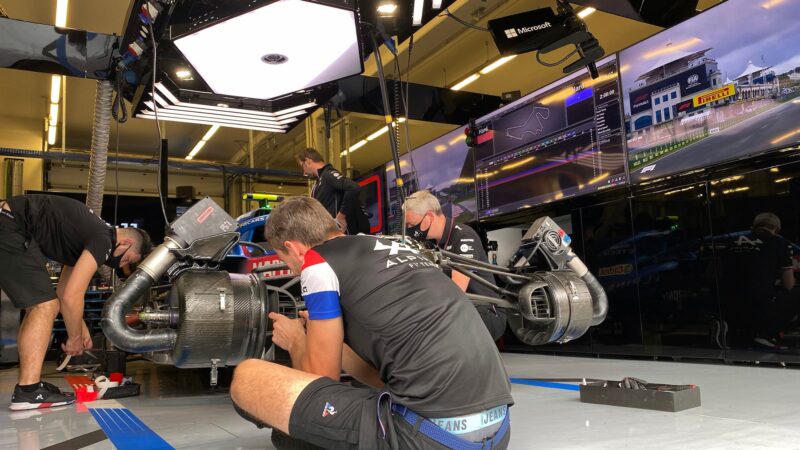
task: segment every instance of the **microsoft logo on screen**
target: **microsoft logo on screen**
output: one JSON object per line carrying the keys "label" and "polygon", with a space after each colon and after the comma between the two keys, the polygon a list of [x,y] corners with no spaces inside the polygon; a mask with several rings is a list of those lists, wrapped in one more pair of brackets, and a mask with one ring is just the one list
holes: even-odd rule
{"label": "microsoft logo on screen", "polygon": [[506,33],[507,38],[514,38],[518,36],[518,35],[515,29],[511,28],[513,29],[509,29],[505,30],[505,35]]}

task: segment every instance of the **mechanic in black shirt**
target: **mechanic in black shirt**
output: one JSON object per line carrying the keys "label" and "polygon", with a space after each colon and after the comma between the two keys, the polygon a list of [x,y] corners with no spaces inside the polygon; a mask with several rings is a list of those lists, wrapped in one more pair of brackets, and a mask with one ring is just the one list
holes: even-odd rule
{"label": "mechanic in black shirt", "polygon": [[[266,239],[284,262],[301,278],[301,288],[308,310],[301,319],[291,319],[274,312],[268,316],[274,321],[273,343],[289,351],[294,369],[254,358],[238,365],[230,391],[235,404],[253,418],[293,437],[324,448],[351,449],[383,449],[506,448],[510,437],[508,406],[512,404],[509,381],[497,349],[487,334],[463,332],[480,326],[480,318],[463,293],[441,272],[440,268],[414,249],[398,242],[369,235],[344,236],[319,202],[300,196],[283,202],[273,211],[265,228]],[[371,388],[361,388],[339,383],[341,369]]]}
{"label": "mechanic in black shirt", "polygon": [[[443,214],[439,200],[427,190],[422,190],[410,195],[404,204],[405,221],[409,237],[419,241],[430,240],[440,249],[457,254],[461,256],[483,262],[489,262],[488,257],[481,240],[476,231],[467,225],[455,223],[452,218],[448,217]],[[503,309],[485,305],[475,306],[494,340],[499,339],[505,331],[507,320],[507,315]],[[493,290],[472,280],[465,275],[456,271],[451,271],[452,279],[462,291],[470,293],[493,297],[498,297],[497,293]],[[493,275],[484,271],[478,271],[477,275],[492,283],[496,283]]]}
{"label": "mechanic in black shirt", "polygon": [[730,239],[724,252],[723,272],[726,285],[730,286],[730,300],[733,304],[733,321],[737,328],[754,333],[750,338],[756,343],[772,349],[785,349],[780,342],[780,333],[800,314],[800,292],[795,287],[792,244],[780,236],[781,222],[778,216],[770,211],[756,215],[750,233]]}
{"label": "mechanic in black shirt", "polygon": [[[9,297],[15,306],[26,311],[18,336],[18,348],[20,359],[19,381],[15,389],[9,409],[17,410],[60,406],[74,402],[74,397],[64,394],[52,384],[41,381],[41,371],[56,316],[61,312],[69,337],[61,347],[67,354],[75,356],[91,348],[91,337],[83,320],[84,296],[88,286],[98,267],[104,264],[113,268],[122,267],[139,261],[151,246],[147,232],[133,228],[115,229],[98,217],[83,203],[66,197],[47,195],[26,195],[11,198],[7,201],[0,201],[0,287]],[[46,267],[47,258],[64,265],[55,293]]]}
{"label": "mechanic in black shirt", "polygon": [[341,229],[352,235],[361,233],[365,234],[369,233],[369,220],[361,205],[359,194],[361,188],[359,184],[345,177],[330,164],[326,164],[318,151],[309,148],[299,152],[295,157],[305,175],[316,179],[312,189],[312,197],[318,200],[335,219]]}

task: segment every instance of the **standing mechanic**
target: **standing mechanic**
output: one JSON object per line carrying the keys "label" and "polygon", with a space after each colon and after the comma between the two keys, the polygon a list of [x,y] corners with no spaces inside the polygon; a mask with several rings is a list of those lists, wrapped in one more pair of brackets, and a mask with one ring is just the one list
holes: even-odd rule
{"label": "standing mechanic", "polygon": [[359,196],[361,186],[355,182],[345,177],[330,164],[326,164],[319,152],[314,149],[309,148],[299,152],[295,157],[305,175],[316,179],[311,196],[320,202],[336,221],[342,230],[351,235],[362,233],[367,234],[369,230],[369,221],[362,207]]}
{"label": "standing mechanic", "polygon": [[[488,262],[488,257],[480,238],[475,230],[464,224],[455,224],[454,220],[443,214],[440,203],[436,197],[427,190],[421,190],[409,196],[403,206],[405,213],[405,221],[409,236],[418,241],[431,240],[440,249],[482,262]],[[507,320],[505,310],[486,305],[475,306],[494,340],[499,339],[505,331]],[[464,292],[493,297],[497,297],[497,292],[474,281],[465,275],[456,271],[451,271],[452,280]],[[494,284],[495,280],[493,275],[487,272],[477,271],[479,276]]]}
{"label": "standing mechanic", "polygon": [[[14,391],[9,409],[21,410],[60,406],[74,402],[74,397],[63,393],[55,386],[41,380],[42,365],[49,343],[55,318],[61,312],[66,326],[68,338],[61,348],[69,355],[79,355],[86,349],[91,349],[91,337],[83,320],[84,296],[90,281],[101,264],[116,268],[140,261],[142,257],[152,247],[147,232],[133,228],[115,229],[96,216],[84,203],[65,197],[46,195],[26,195],[11,198],[7,201],[0,201],[0,287],[10,298],[13,304],[26,312],[19,331],[18,346],[20,361],[19,379]],[[48,258],[64,265],[55,293],[45,266]]]}
{"label": "standing mechanic", "polygon": [[764,212],[757,215],[754,219],[751,230],[748,234],[731,237],[721,244],[719,254],[724,256],[721,266],[726,283],[727,295],[726,306],[730,308],[730,313],[727,317],[734,329],[733,337],[738,345],[744,344],[750,341],[775,350],[787,350],[781,341],[782,332],[800,315],[800,292],[797,288],[794,272],[792,244],[780,235],[781,227],[781,220],[775,213]]}
{"label": "standing mechanic", "polygon": [[[475,449],[506,449],[510,436],[508,406],[513,403],[509,382],[497,349],[487,334],[463,332],[480,326],[480,318],[462,292],[432,262],[403,244],[370,236],[343,236],[322,205],[310,198],[292,198],[275,208],[266,227],[266,238],[282,260],[301,277],[301,289],[309,311],[300,319],[291,319],[276,313],[269,314],[274,323],[273,342],[289,351],[294,369],[261,360],[248,360],[237,366],[230,392],[236,405],[254,418],[298,439],[326,448],[349,449],[435,449],[452,448]],[[342,368],[359,381],[375,388],[359,388],[338,382]]]}

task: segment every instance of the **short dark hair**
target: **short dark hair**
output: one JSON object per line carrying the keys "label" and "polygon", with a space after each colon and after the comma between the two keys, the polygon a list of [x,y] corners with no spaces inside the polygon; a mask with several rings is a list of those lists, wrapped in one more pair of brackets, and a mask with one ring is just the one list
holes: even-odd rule
{"label": "short dark hair", "polygon": [[322,155],[316,150],[312,148],[305,148],[307,149],[300,150],[295,156],[297,162],[301,164],[304,160],[309,159],[315,162],[324,162]]}
{"label": "short dark hair", "polygon": [[283,244],[287,241],[298,241],[310,247],[318,245],[324,242],[332,235],[340,232],[336,222],[330,214],[319,201],[309,197],[294,197],[279,204],[271,213],[265,227],[265,238],[270,248],[283,251],[287,250]]}
{"label": "short dark hair", "polygon": [[122,234],[134,241],[133,247],[135,251],[144,257],[152,251],[153,245],[150,236],[145,230],[138,228],[120,228]]}

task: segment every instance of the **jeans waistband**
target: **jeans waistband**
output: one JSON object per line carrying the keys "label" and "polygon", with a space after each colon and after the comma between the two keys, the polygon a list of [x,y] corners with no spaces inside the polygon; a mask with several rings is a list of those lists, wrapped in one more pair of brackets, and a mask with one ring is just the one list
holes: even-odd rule
{"label": "jeans waistband", "polygon": [[446,431],[456,435],[464,434],[474,432],[501,422],[505,417],[508,411],[508,405],[503,405],[493,408],[469,415],[447,418],[429,418],[428,420]]}
{"label": "jeans waistband", "polygon": [[478,430],[491,426],[499,422],[501,425],[497,432],[490,438],[488,438],[482,442],[473,442],[467,441],[450,431],[447,431],[431,420],[423,417],[402,405],[396,404],[392,404],[392,411],[402,417],[409,425],[414,426],[423,434],[429,437],[439,443],[451,449],[458,450],[484,450],[494,448],[495,444],[500,443],[509,429],[509,417],[507,404],[499,407],[484,411],[473,415],[447,419],[436,419],[439,420],[464,420],[464,417],[470,417],[477,416],[479,421],[483,418],[488,418],[488,413],[495,412],[491,420],[496,420],[496,415],[502,412],[502,417],[488,425],[481,426]]}

